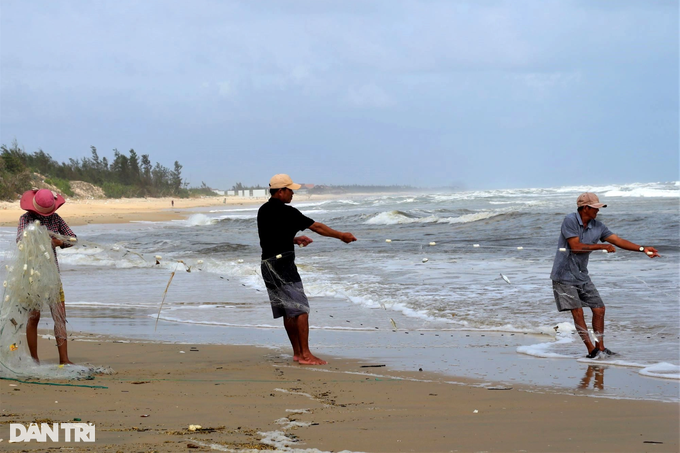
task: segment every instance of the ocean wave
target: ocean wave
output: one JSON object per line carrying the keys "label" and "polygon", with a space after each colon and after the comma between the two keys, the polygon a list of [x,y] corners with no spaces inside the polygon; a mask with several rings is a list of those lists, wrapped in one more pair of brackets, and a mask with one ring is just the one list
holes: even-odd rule
{"label": "ocean wave", "polygon": [[653,188],[635,188],[628,190],[615,189],[604,193],[604,196],[609,197],[622,197],[661,198],[680,198],[680,190],[676,189],[669,190]]}
{"label": "ocean wave", "polygon": [[219,217],[219,221],[239,221],[248,220],[248,221],[256,219],[256,214],[229,214],[227,215],[223,215]]}
{"label": "ocean wave", "polygon": [[376,225],[387,225],[424,223],[446,223],[450,224],[465,223],[469,223],[489,218],[509,212],[507,211],[482,211],[463,215],[456,217],[440,217],[433,215],[422,217],[416,217],[402,211],[395,210],[378,213],[371,218],[364,222],[365,224]]}
{"label": "ocean wave", "polygon": [[[654,197],[680,197],[680,181],[673,181],[669,182],[634,183],[622,184],[611,184],[596,186],[568,186],[545,188],[505,189],[498,189],[432,194],[425,197],[436,203],[493,198],[501,199],[490,202],[494,204],[519,202],[515,198],[554,196],[562,197],[571,194],[579,194],[587,191],[607,196]],[[502,200],[508,198],[512,200]]]}
{"label": "ocean wave", "polygon": [[185,219],[184,223],[189,226],[202,226],[211,225],[217,223],[217,219],[215,219],[199,213],[200,214],[194,214]]}
{"label": "ocean wave", "polygon": [[439,219],[435,216],[424,218],[419,218],[413,217],[404,212],[396,210],[383,212],[376,215],[365,222],[366,224],[379,225],[389,225],[415,223],[426,223],[435,222]]}

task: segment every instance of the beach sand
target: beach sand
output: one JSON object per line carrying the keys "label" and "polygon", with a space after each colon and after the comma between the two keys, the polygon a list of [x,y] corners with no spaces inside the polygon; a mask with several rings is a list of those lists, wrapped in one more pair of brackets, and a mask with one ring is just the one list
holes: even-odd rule
{"label": "beach sand", "polygon": [[[43,451],[48,447],[63,447],[73,451],[176,451],[221,449],[226,450],[287,448],[300,450],[390,452],[500,451],[557,452],[591,451],[596,452],[678,452],[678,404],[669,403],[607,399],[532,392],[517,388],[476,388],[475,383],[449,384],[446,377],[425,373],[394,372],[383,367],[360,367],[375,364],[332,358],[327,367],[305,367],[294,364],[289,356],[275,350],[243,346],[132,343],[92,337],[91,341],[71,342],[71,358],[78,363],[90,362],[110,366],[117,372],[88,381],[70,381],[71,387],[57,387],[0,380],[0,433],[4,451]],[[9,423],[52,422],[71,422],[76,418],[96,426],[96,444],[56,443],[9,443]],[[43,355],[54,353],[51,342],[41,340]],[[203,431],[190,432],[189,425],[200,425]],[[107,387],[90,388],[76,385]]]}
{"label": "beach sand", "polygon": [[[261,204],[266,199],[215,196],[217,197],[208,197],[183,199],[177,198],[146,198],[98,199],[86,200],[68,199],[66,203],[58,209],[58,213],[71,226],[76,226],[94,223],[99,224],[125,223],[133,221],[166,221],[186,218],[187,214],[183,209],[202,207],[231,205],[230,206]],[[25,213],[20,207],[18,202],[0,202],[0,226],[17,226],[19,217]],[[171,204],[174,199],[174,208]]]}
{"label": "beach sand", "polygon": [[[384,367],[361,367],[383,363],[379,361],[364,362],[327,356],[330,366],[306,367],[295,364],[285,350],[240,346],[143,343],[79,333],[80,341],[72,341],[69,348],[72,361],[112,367],[116,374],[96,376],[95,380],[60,382],[68,386],[40,385],[0,379],[0,449],[4,451],[122,451],[241,451],[278,448],[283,451],[303,451],[430,452],[460,451],[597,452],[678,452],[680,413],[677,403],[601,398],[591,396],[560,394],[534,387],[511,386],[485,387],[476,381],[416,371],[403,372]],[[97,223],[180,219],[188,214],[182,208],[222,205],[223,197],[192,200],[175,200],[175,210],[170,208],[170,199],[70,202],[58,211],[70,225]],[[96,443],[90,444],[62,442],[9,444],[10,423],[72,422],[76,419],[96,425]],[[22,212],[17,206],[0,207],[0,223],[14,227]],[[52,342],[41,340],[41,356],[46,363],[57,355]],[[263,200],[232,200],[237,203],[259,203]],[[189,425],[201,425],[202,431],[189,431]]]}

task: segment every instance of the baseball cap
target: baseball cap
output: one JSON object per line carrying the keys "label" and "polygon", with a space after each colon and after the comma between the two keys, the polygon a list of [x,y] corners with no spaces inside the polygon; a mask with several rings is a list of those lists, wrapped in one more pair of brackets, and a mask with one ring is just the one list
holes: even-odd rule
{"label": "baseball cap", "polygon": [[600,202],[598,197],[593,193],[586,192],[580,195],[577,200],[577,207],[588,206],[594,208],[600,208],[607,207],[607,205]]}
{"label": "baseball cap", "polygon": [[272,189],[276,189],[287,188],[293,190],[297,190],[301,188],[301,185],[293,182],[289,175],[285,174],[277,174],[272,177],[268,186]]}

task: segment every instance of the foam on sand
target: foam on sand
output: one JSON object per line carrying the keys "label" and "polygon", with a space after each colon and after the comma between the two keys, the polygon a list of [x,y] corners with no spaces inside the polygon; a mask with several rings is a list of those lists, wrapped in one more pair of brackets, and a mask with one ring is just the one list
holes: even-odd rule
{"label": "foam on sand", "polygon": [[662,362],[644,368],[639,372],[641,375],[660,378],[680,380],[680,366],[674,365],[666,362]]}

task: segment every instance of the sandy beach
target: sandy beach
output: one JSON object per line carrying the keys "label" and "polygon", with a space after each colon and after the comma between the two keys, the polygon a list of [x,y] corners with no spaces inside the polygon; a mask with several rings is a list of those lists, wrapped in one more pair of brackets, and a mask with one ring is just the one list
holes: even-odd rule
{"label": "sandy beach", "polygon": [[[288,355],[264,348],[205,345],[136,343],[97,338],[72,343],[72,358],[79,363],[94,362],[112,367],[117,373],[90,380],[64,382],[73,386],[58,387],[0,380],[2,449],[6,451],[44,451],[47,444],[7,444],[10,423],[71,422],[75,419],[96,425],[96,444],[52,443],[48,446],[76,451],[185,451],[189,449],[227,451],[272,450],[291,451],[446,452],[450,451],[607,452],[678,451],[678,408],[676,404],[569,396],[524,391],[517,387],[480,388],[472,381],[451,385],[446,378],[432,374],[395,372],[371,362],[332,359],[327,367],[305,367],[294,364]],[[51,344],[44,340],[40,349],[50,351]],[[190,425],[201,425],[198,431],[189,430]]]}
{"label": "sandy beach", "polygon": [[[57,212],[66,220],[69,225],[76,226],[95,223],[106,224],[125,223],[133,221],[164,221],[181,219],[186,217],[186,213],[182,209],[213,206],[261,204],[265,199],[215,196],[209,197],[182,199],[178,198],[144,198],[122,199],[94,199],[90,200],[76,199],[69,199]],[[0,202],[0,226],[16,226],[18,219],[25,211],[21,210],[18,202]]]}
{"label": "sandy beach", "polygon": [[[531,452],[678,452],[680,411],[676,402],[602,398],[588,394],[560,394],[543,387],[515,385],[483,385],[479,380],[447,376],[426,371],[395,371],[380,360],[360,361],[324,355],[331,364],[319,367],[302,367],[292,362],[288,349],[189,343],[178,333],[207,327],[166,323],[165,329],[175,329],[177,343],[140,342],[117,336],[115,326],[102,336],[71,330],[70,356],[75,363],[109,367],[116,372],[85,381],[53,381],[61,386],[41,385],[46,382],[0,380],[0,437],[3,451],[155,451],[242,451],[265,450],[293,451],[438,452],[458,451]],[[172,210],[170,199],[70,202],[58,211],[70,225],[182,219],[188,208],[223,205],[223,197],[176,201]],[[93,445],[62,442],[9,444],[10,423],[66,423],[76,421],[96,425],[96,441]],[[22,211],[17,206],[0,206],[0,223],[13,227]],[[42,339],[40,347],[42,361],[53,364],[56,352],[52,341]],[[480,340],[475,351],[494,353],[487,339],[466,338],[468,346]],[[227,202],[258,204],[263,200],[231,200]],[[236,329],[227,329],[236,337],[244,336]],[[272,334],[284,337],[283,329]],[[590,377],[597,387],[597,374]],[[202,427],[192,432],[190,424]]]}

